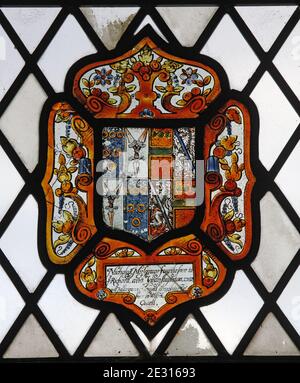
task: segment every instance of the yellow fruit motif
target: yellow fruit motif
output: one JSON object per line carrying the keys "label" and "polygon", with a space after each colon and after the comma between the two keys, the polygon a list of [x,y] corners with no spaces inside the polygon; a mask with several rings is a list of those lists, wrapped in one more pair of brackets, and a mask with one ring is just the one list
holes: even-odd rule
{"label": "yellow fruit motif", "polygon": [[121,250],[116,253],[116,256],[119,257],[129,257],[133,256],[134,252],[135,251],[127,248],[125,248]]}
{"label": "yellow fruit motif", "polygon": [[71,233],[75,223],[75,219],[70,212],[69,212],[65,210],[63,212],[63,221],[59,220],[60,221],[54,221],[52,224],[54,231],[58,233],[62,233],[54,243],[55,250],[58,246],[63,245],[67,243],[71,240],[72,236],[72,234]]}
{"label": "yellow fruit motif", "polygon": [[69,156],[71,157],[72,155],[73,150],[78,147],[79,143],[74,139],[69,139],[63,136],[62,135],[61,140],[62,148],[65,153]]}
{"label": "yellow fruit motif", "polygon": [[216,278],[218,274],[218,270],[216,269],[212,263],[210,258],[206,255],[204,253],[203,257],[203,261],[204,261],[206,265],[203,271],[203,277],[205,278],[207,277],[215,279]]}
{"label": "yellow fruit motif", "polygon": [[235,149],[236,145],[237,137],[236,135],[229,135],[231,136],[226,136],[221,139],[221,146],[227,150],[227,151],[231,151]]}
{"label": "yellow fruit motif", "polygon": [[97,274],[95,270],[92,269],[92,267],[95,263],[95,257],[94,257],[92,258],[91,258],[86,267],[84,271],[83,269],[80,274],[80,279],[87,284],[86,285],[86,286],[89,291],[94,290],[97,286],[96,282],[97,278]]}
{"label": "yellow fruit motif", "polygon": [[167,248],[165,251],[165,254],[168,255],[179,255],[183,253],[183,251],[179,248],[173,247],[169,247],[171,248]]}
{"label": "yellow fruit motif", "polygon": [[231,165],[229,165],[227,160],[225,159],[219,159],[220,164],[222,169],[225,170],[225,176],[227,180],[232,180],[237,181],[241,179],[242,175],[242,173],[245,168],[244,164],[238,165],[238,162],[239,158],[237,153],[233,153],[231,156],[231,161],[232,161]]}
{"label": "yellow fruit motif", "polygon": [[61,187],[55,190],[55,192],[58,197],[64,194],[65,193],[72,193],[70,192],[76,193],[77,189],[73,187],[72,183],[70,182],[72,179],[72,173],[76,172],[78,167],[74,166],[68,167],[66,165],[66,159],[64,155],[60,153],[58,160],[59,164],[60,164],[59,168],[55,168],[54,170],[54,174],[57,175],[57,180],[61,183]]}

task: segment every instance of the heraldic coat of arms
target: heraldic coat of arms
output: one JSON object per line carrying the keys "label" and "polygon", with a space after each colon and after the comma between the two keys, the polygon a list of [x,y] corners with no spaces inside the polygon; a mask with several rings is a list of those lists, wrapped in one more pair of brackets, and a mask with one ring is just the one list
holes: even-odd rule
{"label": "heraldic coat of arms", "polygon": [[252,251],[254,223],[253,216],[255,179],[252,160],[255,153],[257,130],[257,113],[253,102],[239,92],[230,90],[225,72],[217,62],[203,55],[190,56],[185,48],[176,55],[162,39],[138,35],[124,51],[124,45],[103,58],[100,53],[82,59],[72,67],[66,78],[65,91],[46,101],[41,121],[41,146],[40,163],[43,168],[42,185],[44,199],[40,222],[41,251],[49,266],[66,275],[68,285],[73,294],[85,304],[100,308],[107,304],[129,310],[151,326],[172,309],[181,310],[187,304],[205,305],[223,295],[230,285],[236,268],[244,264]]}

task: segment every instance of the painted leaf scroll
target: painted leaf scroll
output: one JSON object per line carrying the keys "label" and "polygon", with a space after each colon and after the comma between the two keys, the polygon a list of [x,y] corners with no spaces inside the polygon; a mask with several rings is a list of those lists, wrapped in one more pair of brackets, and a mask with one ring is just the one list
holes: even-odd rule
{"label": "painted leaf scroll", "polygon": [[240,259],[246,256],[252,243],[252,226],[251,195],[255,180],[250,164],[250,135],[251,129],[249,112],[243,104],[236,100],[230,100],[210,122],[205,129],[205,142],[211,143],[205,146],[204,155],[206,162],[205,189],[205,200],[206,212],[202,227],[229,257],[233,259]]}
{"label": "painted leaf scroll", "polygon": [[52,262],[60,264],[68,263],[78,252],[96,231],[93,218],[94,171],[93,130],[66,102],[60,102],[53,105],[49,115],[48,126],[48,152],[46,173],[42,183],[45,195],[47,215],[46,226],[46,242],[48,254]]}
{"label": "painted leaf scroll", "polygon": [[221,91],[220,81],[215,71],[210,67],[201,63],[173,56],[163,51],[149,38],[144,38],[136,47],[127,53],[114,59],[91,64],[83,68],[76,74],[73,89],[73,95],[97,118],[171,118],[194,118],[205,110]]}

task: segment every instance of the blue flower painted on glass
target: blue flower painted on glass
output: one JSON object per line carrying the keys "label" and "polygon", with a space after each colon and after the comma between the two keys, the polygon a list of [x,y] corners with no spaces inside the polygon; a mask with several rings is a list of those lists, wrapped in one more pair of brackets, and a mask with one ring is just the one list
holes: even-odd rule
{"label": "blue flower painted on glass", "polygon": [[175,86],[177,86],[179,84],[179,80],[177,75],[175,74],[171,74],[172,81]]}
{"label": "blue flower painted on glass", "polygon": [[105,85],[111,85],[111,81],[113,80],[112,70],[111,69],[107,70],[106,68],[102,68],[100,71],[96,69],[96,75],[94,78],[94,80],[104,86]]}
{"label": "blue flower painted on glass", "polygon": [[105,291],[101,289],[101,290],[98,291],[97,296],[99,300],[104,300],[107,296],[107,295]]}
{"label": "blue flower painted on glass", "polygon": [[193,69],[190,67],[186,68],[188,69],[182,69],[182,74],[180,75],[181,81],[182,79],[182,84],[192,85],[198,78],[197,69]]}
{"label": "blue flower painted on glass", "polygon": [[199,286],[195,286],[193,290],[192,295],[196,298],[200,298],[203,292],[201,288]]}

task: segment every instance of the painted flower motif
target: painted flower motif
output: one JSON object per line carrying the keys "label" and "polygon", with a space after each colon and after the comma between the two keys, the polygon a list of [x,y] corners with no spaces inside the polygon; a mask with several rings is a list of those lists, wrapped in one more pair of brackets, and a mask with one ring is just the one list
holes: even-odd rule
{"label": "painted flower motif", "polygon": [[96,295],[97,295],[98,299],[100,300],[104,300],[107,296],[106,292],[103,290],[99,290]]}
{"label": "painted flower motif", "polygon": [[167,60],[163,63],[162,68],[163,70],[164,68],[167,72],[172,73],[174,72],[181,67],[182,67],[182,64],[180,64],[174,61],[168,60]]}
{"label": "painted flower motif", "polygon": [[199,286],[195,286],[193,289],[192,295],[196,298],[200,298],[201,297],[203,292],[202,290]]}
{"label": "painted flower motif", "polygon": [[165,250],[165,254],[168,255],[178,255],[183,254],[183,250],[179,249],[181,248],[174,247],[170,247],[166,249]]}
{"label": "painted flower motif", "polygon": [[58,158],[59,167],[54,169],[54,173],[57,177],[58,182],[61,184],[60,187],[55,190],[55,192],[56,196],[60,197],[61,196],[65,193],[77,193],[77,188],[73,187],[72,180],[72,174],[76,172],[77,171],[77,167],[70,163],[71,166],[67,166],[67,164],[66,157],[62,154],[60,154]]}
{"label": "painted flower motif", "polygon": [[205,267],[203,270],[203,285],[208,288],[209,288],[214,285],[216,278],[218,274],[218,270],[217,269],[213,264],[210,258],[205,253],[203,256],[203,260],[205,263]]}
{"label": "painted flower motif", "polygon": [[227,159],[223,158],[224,159],[219,159],[219,163],[221,164],[221,168],[226,171],[225,172],[225,176],[227,180],[230,180],[237,181],[241,179],[245,167],[244,163],[240,164],[238,163],[239,159],[238,153],[234,152],[231,156],[231,164],[228,163]]}
{"label": "painted flower motif", "polygon": [[80,277],[82,281],[86,283],[86,286],[87,290],[92,291],[95,289],[96,289],[97,285],[96,281],[97,279],[97,275],[96,271],[92,269],[92,267],[95,263],[95,257],[94,257],[90,259],[87,266],[85,270],[81,272]]}
{"label": "painted flower motif", "polygon": [[243,248],[243,243],[240,235],[235,232],[241,232],[243,228],[246,224],[246,221],[243,219],[238,217],[234,219],[234,209],[232,209],[224,215],[223,218],[225,228],[226,236],[226,241],[225,241],[228,247],[230,247],[230,242],[235,243],[241,248]]}
{"label": "painted flower motif", "polygon": [[65,105],[64,103],[57,103],[53,109],[57,111],[55,119],[55,122],[59,123],[62,122],[68,122],[70,119],[72,115],[72,109],[71,111],[69,105]]}
{"label": "painted flower motif", "polygon": [[101,85],[110,85],[112,80],[113,80],[112,70],[111,69],[107,70],[105,69],[107,68],[102,68],[100,71],[96,69],[96,75],[94,78],[95,81],[99,81]]}
{"label": "painted flower motif", "polygon": [[243,219],[239,218],[235,218],[234,221],[234,223],[236,231],[240,232],[246,224],[246,221]]}
{"label": "painted flower motif", "polygon": [[153,59],[153,55],[152,50],[147,47],[146,47],[140,52],[139,57],[138,55],[140,61],[145,65],[150,64]]}
{"label": "painted flower motif", "polygon": [[115,70],[119,73],[122,74],[126,72],[129,67],[129,60],[123,60],[121,61],[110,65],[111,68]]}
{"label": "painted flower motif", "polygon": [[174,86],[178,86],[179,85],[179,81],[178,76],[174,73],[172,73],[171,76],[172,84],[173,82]]}
{"label": "painted flower motif", "polygon": [[180,75],[181,81],[182,79],[182,84],[192,85],[197,79],[198,78],[197,69],[193,69],[190,67],[186,68],[188,69],[182,69],[182,74]]}
{"label": "painted flower motif", "polygon": [[55,232],[60,234],[58,238],[54,243],[54,247],[55,249],[59,246],[66,244],[71,240],[72,240],[72,234],[71,234],[75,223],[75,219],[70,212],[69,212],[65,210],[63,212],[63,221],[61,220],[52,222],[52,226]]}
{"label": "painted flower motif", "polygon": [[216,146],[213,152],[214,156],[215,156],[220,159],[224,159],[225,156],[231,156],[234,149],[236,148],[237,144],[237,136],[235,135],[229,135],[231,136],[226,136],[222,137],[222,139],[216,142]]}
{"label": "painted flower motif", "polygon": [[134,250],[128,249],[129,248],[126,248],[122,249],[117,252],[116,253],[116,257],[130,257],[134,255]]}

